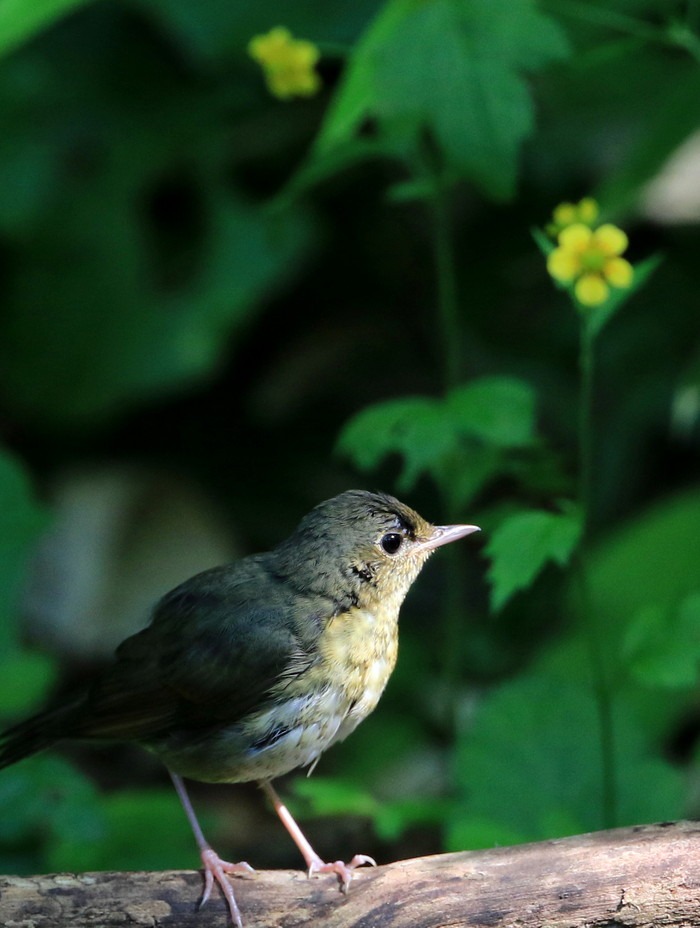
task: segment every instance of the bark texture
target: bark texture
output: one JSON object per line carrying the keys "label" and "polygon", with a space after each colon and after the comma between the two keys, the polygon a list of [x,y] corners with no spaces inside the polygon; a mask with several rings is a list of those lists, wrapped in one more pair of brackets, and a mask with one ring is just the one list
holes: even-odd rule
{"label": "bark texture", "polygon": [[[514,847],[420,858],[358,871],[348,896],[341,895],[332,876],[323,876],[308,880],[303,873],[289,871],[259,872],[253,877],[233,878],[245,928],[299,928],[312,925],[327,928],[585,928],[700,927],[700,823],[680,822],[627,828]],[[0,877],[0,924],[6,928],[108,928],[129,925],[170,928],[210,928],[227,925],[227,912],[221,896],[216,894],[204,909],[196,911],[203,880],[198,872],[160,872],[60,874],[30,877]]]}

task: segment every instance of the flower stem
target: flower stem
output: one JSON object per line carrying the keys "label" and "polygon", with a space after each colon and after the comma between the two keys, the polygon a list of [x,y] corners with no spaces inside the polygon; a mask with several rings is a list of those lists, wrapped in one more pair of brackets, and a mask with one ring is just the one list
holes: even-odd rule
{"label": "flower stem", "polygon": [[437,177],[432,198],[434,257],[437,285],[439,325],[443,363],[443,382],[446,390],[454,388],[459,382],[461,374],[462,354],[462,344],[457,295],[454,251],[449,206],[444,185],[440,177]]}
{"label": "flower stem", "polygon": [[603,827],[610,828],[616,826],[618,805],[616,783],[615,738],[612,687],[606,665],[600,627],[588,586],[585,545],[590,525],[592,508],[593,395],[594,377],[594,337],[584,316],[581,320],[579,430],[578,438],[580,462],[579,483],[579,497],[583,521],[582,544],[581,554],[576,559],[575,569],[579,584],[581,610],[585,629],[598,715],[601,752],[602,806]]}
{"label": "flower stem", "polygon": [[[437,288],[438,324],[443,385],[446,392],[456,387],[460,382],[462,366],[462,342],[456,279],[456,268],[449,199],[440,171],[435,170],[432,201],[433,239],[433,254]],[[443,718],[447,730],[452,732],[455,722],[456,698],[462,654],[464,602],[459,550],[454,545],[444,558],[445,582],[442,603],[443,651],[441,660],[444,692]],[[449,467],[444,468],[439,484],[444,511],[451,514],[454,508],[451,471]]]}
{"label": "flower stem", "polygon": [[580,370],[580,390],[578,432],[579,460],[579,502],[581,507],[583,522],[583,537],[588,534],[592,504],[592,489],[593,405],[594,361],[593,338],[586,324],[585,316],[581,322],[581,336],[579,366]]}
{"label": "flower stem", "polygon": [[581,0],[557,0],[557,10],[561,15],[573,17],[592,24],[622,32],[630,36],[651,42],[663,40],[663,32],[661,28],[649,25],[643,21],[602,7],[593,6]]}

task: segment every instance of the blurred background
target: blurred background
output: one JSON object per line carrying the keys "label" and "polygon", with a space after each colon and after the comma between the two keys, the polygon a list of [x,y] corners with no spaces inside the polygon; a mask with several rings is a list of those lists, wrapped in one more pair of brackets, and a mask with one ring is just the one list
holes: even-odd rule
{"label": "blurred background", "polygon": [[[695,0],[395,0],[222,2],[218,0],[17,0],[0,7],[0,713],[7,724],[84,684],[125,636],[143,626],[157,597],[201,569],[273,546],[317,502],[353,486],[394,492],[432,521],[482,523],[484,535],[430,562],[403,609],[399,665],[379,709],[348,741],[325,756],[311,779],[293,775],[280,785],[322,855],[370,853],[379,860],[543,838],[621,824],[698,814],[698,658],[700,654],[700,260],[700,4]],[[1,772],[0,866],[7,872],[197,866],[195,845],[163,768],[134,746],[67,747]],[[575,498],[580,466],[580,314],[551,280],[530,230],[546,226],[558,202],[596,197],[603,217],[628,231],[632,264],[658,255],[660,264],[597,338],[590,493],[586,507],[586,605],[571,572],[547,558],[500,610],[492,609],[489,534],[516,512],[557,510],[559,500]],[[265,867],[300,864],[254,786],[192,788],[209,839],[223,857]],[[248,51],[250,40],[280,26],[319,49],[317,92],[279,98]],[[501,410],[484,400],[477,415],[506,418],[449,433],[422,411],[494,377],[515,388]]]}

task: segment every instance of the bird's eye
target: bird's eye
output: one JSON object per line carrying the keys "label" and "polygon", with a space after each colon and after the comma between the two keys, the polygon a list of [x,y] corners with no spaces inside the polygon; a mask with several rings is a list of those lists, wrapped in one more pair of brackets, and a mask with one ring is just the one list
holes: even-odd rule
{"label": "bird's eye", "polygon": [[386,553],[391,555],[396,554],[401,546],[404,537],[398,533],[387,533],[382,538],[380,543],[382,548]]}

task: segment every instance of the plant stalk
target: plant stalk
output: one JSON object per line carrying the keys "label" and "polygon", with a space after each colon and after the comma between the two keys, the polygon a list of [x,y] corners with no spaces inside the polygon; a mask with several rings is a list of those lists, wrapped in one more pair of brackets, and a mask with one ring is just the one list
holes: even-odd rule
{"label": "plant stalk", "polygon": [[432,201],[434,234],[434,259],[436,276],[443,375],[443,384],[446,392],[457,386],[461,378],[462,354],[462,342],[456,282],[456,268],[449,207],[444,184],[437,177]]}
{"label": "plant stalk", "polygon": [[[455,255],[449,203],[445,186],[439,174],[436,178],[432,200],[433,222],[434,261],[437,288],[438,322],[443,384],[446,394],[460,383],[462,367],[462,339],[457,292]],[[442,666],[444,693],[444,705],[443,716],[446,728],[451,733],[455,728],[456,694],[460,673],[460,663],[462,655],[464,601],[460,563],[460,552],[455,548],[444,553],[445,585],[442,600],[443,653]],[[452,514],[454,508],[450,470],[448,466],[439,482],[444,512]]]}
{"label": "plant stalk", "polygon": [[615,740],[612,687],[606,664],[599,622],[593,605],[588,586],[586,559],[586,544],[590,526],[592,507],[592,481],[594,366],[594,337],[588,328],[585,317],[581,319],[579,428],[578,438],[580,467],[579,476],[579,498],[583,523],[581,552],[577,558],[575,567],[579,583],[580,599],[590,661],[599,722],[601,754],[602,804],[603,828],[616,827],[618,803],[616,779]]}

